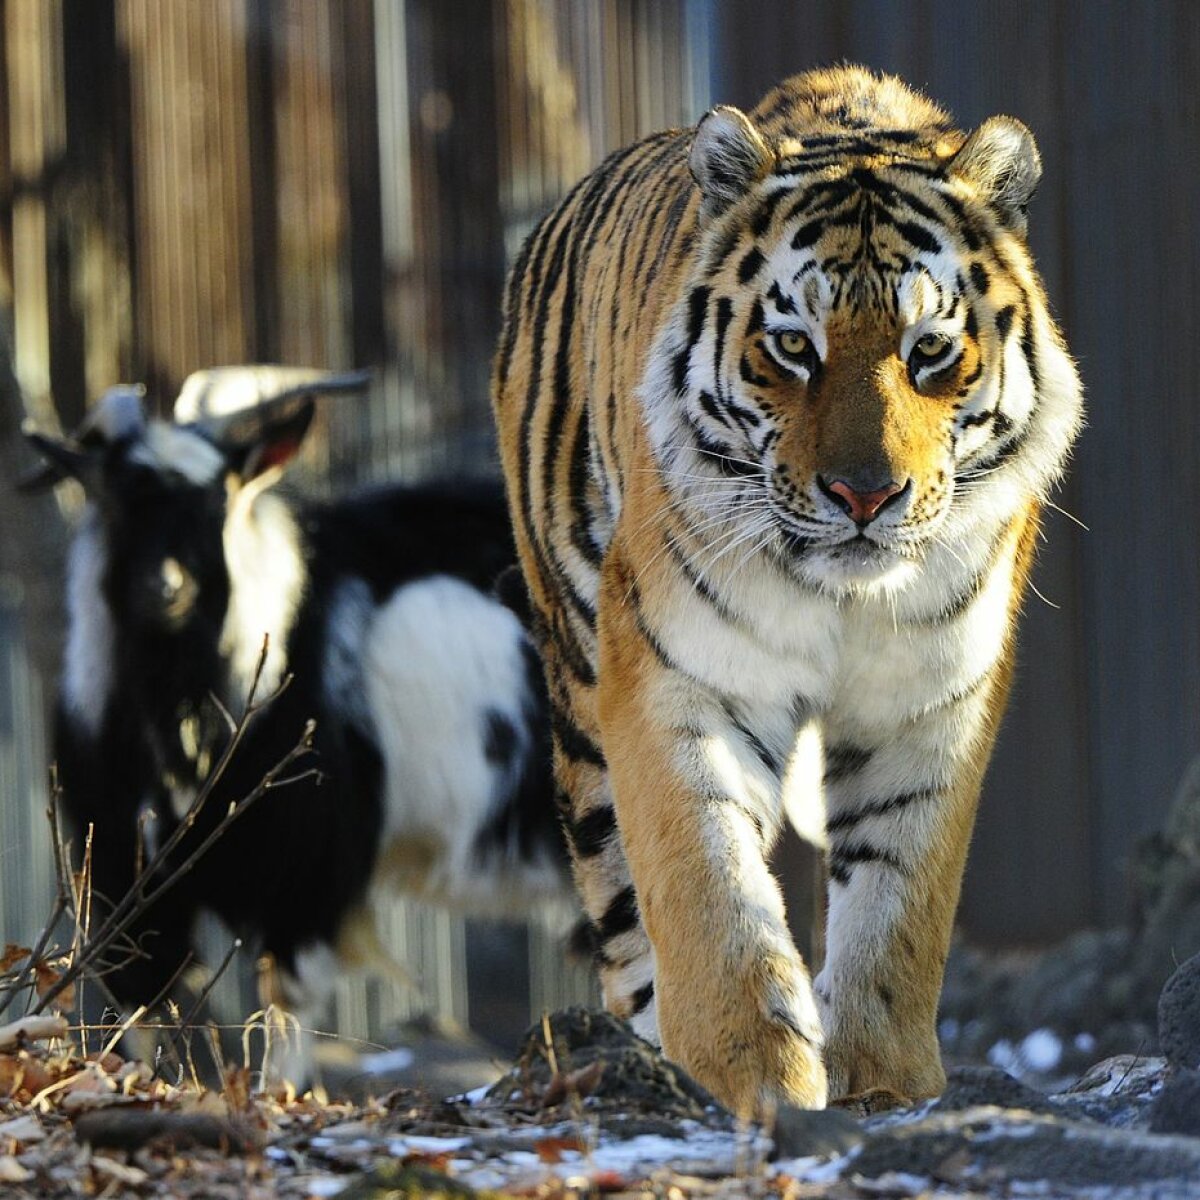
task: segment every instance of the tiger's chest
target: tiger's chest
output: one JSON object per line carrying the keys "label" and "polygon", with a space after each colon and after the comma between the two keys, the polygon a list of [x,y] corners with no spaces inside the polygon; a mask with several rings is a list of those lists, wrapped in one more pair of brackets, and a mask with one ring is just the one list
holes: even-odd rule
{"label": "tiger's chest", "polygon": [[725,590],[700,590],[681,577],[660,592],[653,633],[658,654],[675,668],[660,675],[654,706],[674,727],[699,733],[705,766],[726,790],[757,812],[763,828],[773,828],[784,812],[797,832],[819,846],[826,842],[826,805],[837,802],[839,784],[830,784],[830,768],[846,753],[890,762],[881,786],[924,781],[943,764],[969,755],[987,699],[987,684],[1008,643],[1014,583],[1014,555],[1007,551],[990,560],[987,570],[971,572],[972,556],[960,554],[961,566],[932,573],[902,597],[839,600],[802,590],[770,573],[740,572]]}
{"label": "tiger's chest", "polygon": [[862,598],[835,598],[805,590],[768,569],[744,572],[724,586],[701,591],[681,575],[664,583],[658,596],[656,630],[663,651],[699,689],[712,692],[740,712],[758,735],[786,753],[789,740],[811,721],[845,733],[875,738],[940,709],[951,709],[989,674],[1007,645],[1013,605],[1014,555],[1011,545],[989,558],[981,546],[976,563],[969,553],[957,552],[962,563],[935,561],[905,594]]}

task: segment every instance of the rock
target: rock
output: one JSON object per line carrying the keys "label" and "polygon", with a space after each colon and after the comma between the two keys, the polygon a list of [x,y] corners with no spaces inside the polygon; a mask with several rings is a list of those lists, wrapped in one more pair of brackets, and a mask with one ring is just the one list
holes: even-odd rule
{"label": "rock", "polygon": [[1166,1068],[1166,1060],[1160,1057],[1128,1054],[1109,1057],[1095,1064],[1087,1070],[1079,1080],[1066,1090],[1066,1095],[1093,1093],[1114,1097],[1125,1095],[1142,1096],[1160,1083]]}
{"label": "rock", "polygon": [[1186,960],[1170,978],[1163,989],[1158,1002],[1158,1023],[1160,1048],[1172,1067],[1191,1070],[1200,1067],[1200,953]]}
{"label": "rock", "polygon": [[949,1071],[945,1090],[934,1106],[936,1112],[955,1112],[986,1105],[1042,1113],[1053,1113],[1054,1107],[1045,1095],[1022,1083],[1003,1070],[993,1067],[959,1067]]}
{"label": "rock", "polygon": [[1164,1058],[1125,1054],[1106,1059],[1094,1065],[1068,1089],[1051,1098],[1064,1117],[1094,1121],[1116,1128],[1148,1128],[1152,1106],[1168,1071]]}
{"label": "rock", "polygon": [[1200,1071],[1180,1070],[1168,1078],[1162,1090],[1155,1099],[1150,1114],[1150,1130],[1155,1133],[1180,1134],[1200,1138]]}
{"label": "rock", "polygon": [[344,1189],[338,1193],[340,1200],[489,1200],[497,1195],[493,1192],[481,1192],[465,1184],[448,1178],[445,1174],[417,1164],[407,1165],[384,1163],[370,1172],[356,1178]]}
{"label": "rock", "polygon": [[563,1104],[586,1102],[590,1110],[603,1109],[618,1112],[623,1119],[644,1122],[647,1117],[672,1121],[687,1119],[727,1125],[733,1119],[712,1096],[679,1067],[665,1059],[656,1048],[635,1035],[626,1023],[606,1012],[574,1007],[556,1013],[531,1027],[523,1039],[516,1065],[485,1094],[484,1103],[543,1110]]}
{"label": "rock", "polygon": [[863,1142],[865,1136],[858,1122],[847,1113],[837,1109],[807,1110],[788,1105],[778,1111],[772,1133],[774,1148],[771,1158],[829,1157],[846,1153]]}
{"label": "rock", "polygon": [[1134,873],[1139,911],[1131,946],[1130,962],[1121,977],[1132,1013],[1139,1003],[1149,1004],[1162,988],[1174,964],[1200,952],[1200,776],[1200,757],[1195,758],[1184,774],[1162,831],[1142,844],[1134,856]]}
{"label": "rock", "polygon": [[1038,1185],[1041,1194],[1063,1197],[1084,1189],[1103,1189],[1106,1195],[1153,1197],[1157,1200],[1191,1200],[1200,1188],[1200,1142],[1075,1122],[1047,1115],[1006,1111],[989,1107],[957,1112],[935,1113],[908,1125],[895,1125],[871,1134],[852,1162],[854,1175],[870,1181],[892,1173],[958,1185],[974,1194],[973,1183],[991,1195],[1010,1195],[1016,1186]]}
{"label": "rock", "polygon": [[262,1136],[246,1123],[209,1114],[135,1108],[112,1107],[88,1112],[74,1119],[74,1130],[76,1139],[93,1147],[134,1151],[152,1143],[172,1147],[177,1150],[194,1147],[203,1147],[222,1150],[226,1153],[248,1153],[257,1148]]}

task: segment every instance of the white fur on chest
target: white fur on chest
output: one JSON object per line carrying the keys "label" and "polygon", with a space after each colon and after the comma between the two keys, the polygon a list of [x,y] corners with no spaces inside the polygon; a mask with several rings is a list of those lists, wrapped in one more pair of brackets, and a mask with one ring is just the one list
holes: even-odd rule
{"label": "white fur on chest", "polygon": [[[706,731],[700,750],[707,774],[739,805],[758,814],[765,828],[772,826],[781,808],[800,834],[818,845],[824,842],[825,804],[822,779],[825,747],[844,741],[868,747],[890,745],[892,752],[875,760],[870,768],[883,773],[875,784],[890,791],[943,776],[969,740],[978,715],[971,690],[987,677],[1004,650],[1010,623],[1014,543],[996,557],[996,530],[987,530],[949,556],[934,557],[905,593],[838,599],[787,586],[769,564],[741,575],[735,592],[725,591],[725,616],[680,580],[657,634],[661,646],[687,673],[690,683],[664,685],[655,701],[660,711],[677,721]],[[783,764],[782,778],[774,777],[746,745],[746,729]],[[735,711],[733,718],[704,700],[705,694],[718,696]]]}
{"label": "white fur on chest", "polygon": [[300,551],[300,534],[291,511],[283,501],[271,495],[245,493],[233,499],[222,535],[230,582],[229,604],[219,646],[229,665],[229,702],[237,713],[245,703],[263,648],[264,638],[268,639],[267,654],[255,697],[260,702],[278,689],[287,668],[287,643],[304,595],[308,577]]}
{"label": "white fur on chest", "polygon": [[[839,713],[864,726],[892,726],[971,687],[990,669],[1003,649],[1009,625],[1014,548],[1011,544],[992,562],[992,530],[948,555],[933,556],[904,593],[863,597],[830,597],[788,585],[769,564],[756,564],[722,592],[737,620],[721,614],[682,579],[671,589],[666,616],[655,629],[664,650],[695,679],[722,694],[764,707],[801,700],[808,713]],[[943,621],[935,618],[959,600],[986,570],[986,582],[960,612]]]}
{"label": "white fur on chest", "polygon": [[[841,662],[829,709],[841,722],[867,730],[892,728],[971,690],[990,671],[1003,650],[1008,631],[1012,586],[1012,555],[1006,555],[993,569],[978,594],[961,613],[943,623],[901,623],[886,604],[875,602],[850,608],[844,616]],[[949,604],[956,597],[950,592],[945,601]]]}

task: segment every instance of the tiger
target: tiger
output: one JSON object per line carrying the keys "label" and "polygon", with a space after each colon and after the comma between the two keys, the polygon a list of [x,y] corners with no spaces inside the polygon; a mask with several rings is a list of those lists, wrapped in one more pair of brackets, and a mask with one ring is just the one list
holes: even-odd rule
{"label": "tiger", "polygon": [[[692,129],[659,132],[610,155],[533,228],[509,272],[491,386],[501,459],[533,624],[552,700],[556,793],[606,1004],[737,1113],[754,1116],[782,1103],[818,1108],[837,1098],[876,1093],[912,1100],[939,1095],[946,1082],[935,1030],[938,1000],[979,792],[1013,677],[1014,633],[1044,509],[1082,423],[1082,387],[1027,244],[1027,209],[1043,170],[1033,134],[1015,117],[993,116],[966,134],[941,107],[894,77],[846,65],[793,75],[749,112],[718,105]],[[826,954],[814,979],[796,950],[767,856],[785,819],[811,824],[826,854]]]}

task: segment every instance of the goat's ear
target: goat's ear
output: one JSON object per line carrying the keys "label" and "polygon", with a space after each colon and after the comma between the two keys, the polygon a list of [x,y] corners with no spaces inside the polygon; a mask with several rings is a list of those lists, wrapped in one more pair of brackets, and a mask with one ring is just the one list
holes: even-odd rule
{"label": "goat's ear", "polygon": [[973,184],[981,198],[992,204],[1003,220],[1014,232],[1024,235],[1027,224],[1027,207],[1042,176],[1042,164],[1033,134],[1020,120],[1006,116],[995,116],[984,121],[966,140],[949,165],[950,172]]}
{"label": "goat's ear", "polygon": [[145,429],[144,386],[120,384],[107,389],[70,434],[58,439],[40,434],[29,423],[21,430],[42,456],[43,462],[20,477],[17,483],[17,490],[28,493],[44,490],[69,477],[75,478],[85,485],[94,487],[98,483],[103,448],[118,441],[139,436]]}
{"label": "goat's ear", "polygon": [[28,494],[46,490],[66,478],[76,478],[87,490],[94,490],[100,479],[100,452],[94,449],[87,449],[70,439],[49,437],[38,432],[26,423],[21,432],[44,459],[42,463],[26,472],[16,482],[17,491]]}
{"label": "goat's ear", "polygon": [[315,401],[311,396],[294,398],[284,405],[268,404],[235,419],[225,431],[222,444],[233,471],[243,484],[254,480],[265,486],[275,482],[287,465],[298,454],[315,412]]}

